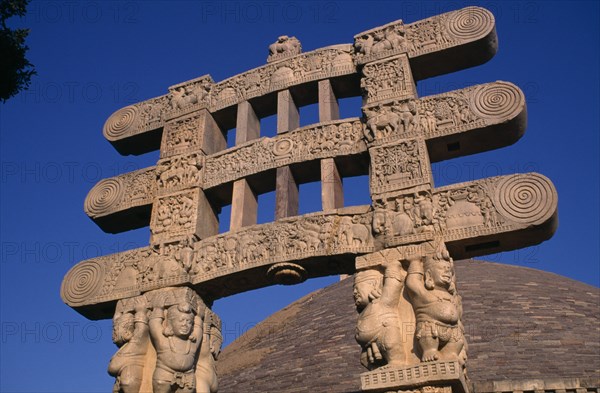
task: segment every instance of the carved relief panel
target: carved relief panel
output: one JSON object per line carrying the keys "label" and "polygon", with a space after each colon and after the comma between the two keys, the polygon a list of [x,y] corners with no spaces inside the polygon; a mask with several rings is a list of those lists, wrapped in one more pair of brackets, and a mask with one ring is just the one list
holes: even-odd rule
{"label": "carved relief panel", "polygon": [[206,197],[200,188],[192,189],[158,197],[154,201],[150,225],[151,239],[151,244],[155,245],[188,239],[194,237],[202,239],[217,233],[218,229],[218,223],[216,215]]}
{"label": "carved relief panel", "polygon": [[158,129],[163,126],[165,118],[165,113],[170,104],[170,96],[164,95],[125,107],[117,111],[110,116],[105,123],[103,129],[103,134],[109,141],[113,141],[125,138],[148,131]]}
{"label": "carved relief panel", "polygon": [[148,196],[155,194],[156,184],[154,168],[147,168],[136,171],[127,173],[118,177],[111,178],[100,181],[88,194],[84,203],[84,210],[89,217],[95,217],[109,214],[113,212],[129,208],[149,204]]}
{"label": "carved relief panel", "polygon": [[361,80],[361,87],[363,91],[363,103],[366,105],[381,101],[395,99],[400,100],[412,98],[416,98],[416,87],[413,79],[408,60],[407,55],[402,55],[388,59],[372,62],[365,65],[362,70],[363,77]]}
{"label": "carved relief panel", "polygon": [[202,187],[204,160],[204,155],[193,153],[188,155],[173,156],[166,159],[159,160],[155,169],[157,182],[158,194],[161,195],[171,192],[193,187]]}
{"label": "carved relief panel", "polygon": [[402,19],[359,34],[354,37],[354,53],[357,64],[364,64],[369,62],[405,52],[407,51],[406,29]]}
{"label": "carved relief panel", "polygon": [[363,132],[363,125],[357,118],[352,118],[343,120],[321,123],[317,125],[305,127],[273,138],[263,138],[259,141],[252,141],[206,158],[205,177],[204,188],[209,188],[215,185],[234,180],[252,174],[294,163],[355,153],[367,149],[362,140]]}
{"label": "carved relief panel", "polygon": [[210,104],[210,95],[214,82],[210,75],[205,75],[198,78],[169,87],[170,105],[165,115],[166,120],[178,117],[202,109],[207,108]]}
{"label": "carved relief panel", "polygon": [[370,148],[369,152],[371,160],[370,179],[370,190],[372,196],[383,193],[405,189],[418,186],[423,186],[428,189],[432,187],[433,184],[427,151],[424,141],[421,138],[417,139],[404,139],[396,142]]}
{"label": "carved relief panel", "polygon": [[168,121],[164,128],[161,145],[161,158],[170,157],[176,155],[195,153],[211,154],[224,149],[226,146],[226,141],[224,135],[210,113],[206,110],[201,110],[191,114]]}

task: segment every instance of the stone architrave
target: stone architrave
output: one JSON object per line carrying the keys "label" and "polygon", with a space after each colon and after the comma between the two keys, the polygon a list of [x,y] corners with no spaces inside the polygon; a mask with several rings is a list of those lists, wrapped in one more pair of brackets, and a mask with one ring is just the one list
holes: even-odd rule
{"label": "stone architrave", "polygon": [[[115,377],[114,392],[217,392],[218,384],[215,367],[222,340],[219,317],[210,310],[215,299],[275,284],[293,284],[318,276],[355,273],[354,299],[359,313],[356,338],[362,350],[360,362],[369,370],[360,375],[362,390],[372,392],[468,393],[466,374],[467,346],[461,319],[463,306],[455,280],[453,259],[466,258],[534,245],[550,238],[557,227],[557,196],[553,184],[543,175],[532,173],[495,177],[435,188],[430,163],[507,146],[518,141],[525,131],[527,113],[523,91],[509,82],[498,81],[419,98],[415,89],[418,80],[486,63],[496,52],[497,41],[493,14],[483,8],[469,7],[408,24],[399,20],[355,35],[353,45],[336,45],[305,52],[296,37],[282,36],[270,46],[267,64],[216,83],[207,75],[169,87],[168,93],[118,110],[107,119],[102,133],[121,154],[138,154],[161,149],[157,165],[100,181],[88,194],[83,210],[105,231],[115,233],[149,225],[149,246],[79,262],[65,275],[60,294],[67,304],[90,319],[113,318],[113,339],[119,348],[109,363],[109,374]],[[364,206],[343,206],[343,177],[368,174],[372,204]],[[298,216],[300,183],[322,182],[322,211]],[[257,224],[258,194],[276,192],[275,222]],[[362,117],[339,119],[338,98],[362,96]],[[320,123],[300,127],[300,107],[318,102]],[[277,113],[277,136],[261,138],[260,119]],[[232,204],[230,231],[218,233],[220,208]],[[236,127],[236,146],[226,149],[226,131]]]}

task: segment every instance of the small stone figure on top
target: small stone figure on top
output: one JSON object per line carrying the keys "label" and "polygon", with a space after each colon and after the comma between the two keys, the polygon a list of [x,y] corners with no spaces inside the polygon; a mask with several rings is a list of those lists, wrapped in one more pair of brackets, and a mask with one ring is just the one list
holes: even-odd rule
{"label": "small stone figure on top", "polygon": [[297,55],[301,53],[301,44],[299,40],[295,37],[288,37],[287,35],[279,36],[277,41],[269,46],[269,55],[266,62],[270,62]]}

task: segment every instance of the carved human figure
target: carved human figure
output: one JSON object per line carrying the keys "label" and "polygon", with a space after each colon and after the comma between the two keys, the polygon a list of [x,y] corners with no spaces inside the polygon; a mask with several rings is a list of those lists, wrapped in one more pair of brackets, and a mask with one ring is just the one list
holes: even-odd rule
{"label": "carved human figure", "polygon": [[175,258],[183,268],[186,273],[189,273],[194,263],[195,253],[194,248],[193,250],[194,238],[192,237],[188,237],[180,242],[180,247],[176,248],[175,254]]}
{"label": "carved human figure", "polygon": [[417,123],[416,117],[417,111],[416,106],[414,102],[405,102],[400,105],[399,112],[399,119],[398,126],[402,125],[402,132],[408,132],[412,131]]}
{"label": "carved human figure", "polygon": [[430,197],[427,192],[422,192],[420,193],[414,193],[414,200],[415,208],[414,210],[418,225],[431,225],[433,220],[434,212],[434,208],[433,203]]}
{"label": "carved human figure", "polygon": [[113,342],[120,348],[111,359],[108,368],[108,373],[116,379],[113,389],[113,393],[139,393],[142,381],[145,358],[149,344],[148,323],[147,314],[148,310],[147,302],[144,296],[135,297],[134,313],[130,312],[117,311],[113,319]]}
{"label": "carved human figure", "polygon": [[169,292],[162,292],[157,294],[153,301],[153,309],[150,317],[149,326],[151,338],[157,354],[156,367],[153,376],[153,393],[196,393],[196,385],[194,369],[197,361],[203,332],[201,316],[196,315],[190,304],[186,302],[173,305],[165,309],[165,301]]}
{"label": "carved human figure", "polygon": [[216,361],[220,352],[222,343],[221,326],[220,321],[212,311],[206,308],[204,327],[203,338],[196,370],[196,389],[197,393],[216,393],[218,390],[218,379],[216,371]]}
{"label": "carved human figure", "polygon": [[157,212],[157,225],[154,226],[153,231],[155,233],[159,233],[163,232],[172,224],[171,211],[170,207],[165,200],[160,200]]}
{"label": "carved human figure", "polygon": [[393,214],[392,225],[394,235],[398,235],[401,236],[411,234],[415,232],[415,224],[413,220],[407,213],[405,210],[404,202],[402,198],[397,198],[395,202],[396,212]]}
{"label": "carved human figure", "polygon": [[374,201],[374,210],[372,224],[372,230],[375,235],[385,234],[387,229],[388,217],[390,215],[388,211],[388,203],[386,199]]}
{"label": "carved human figure", "polygon": [[191,219],[194,213],[194,200],[186,195],[181,195],[181,209],[177,218],[177,222],[180,226],[185,227],[191,224]]}
{"label": "carved human figure", "polygon": [[355,337],[356,341],[362,346],[361,364],[370,370],[385,365],[392,366],[402,364],[405,358],[402,345],[401,323],[398,311],[398,307],[406,274],[399,260],[388,262],[384,268],[383,276],[378,269],[369,269],[357,272],[355,276],[353,293],[356,307],[359,314]]}
{"label": "carved human figure", "polygon": [[461,298],[456,291],[453,261],[445,249],[434,256],[426,256],[424,260],[414,259],[409,262],[408,275],[406,279],[406,285],[416,317],[416,336],[422,353],[420,359],[424,362],[439,360],[459,360],[463,365],[465,359],[464,350],[464,330],[461,322],[462,310]]}
{"label": "carved human figure", "polygon": [[483,222],[486,227],[490,228],[498,224],[498,215],[496,214],[496,210],[492,201],[489,197],[485,197],[485,199],[481,202],[480,206],[481,210],[481,214],[483,215]]}

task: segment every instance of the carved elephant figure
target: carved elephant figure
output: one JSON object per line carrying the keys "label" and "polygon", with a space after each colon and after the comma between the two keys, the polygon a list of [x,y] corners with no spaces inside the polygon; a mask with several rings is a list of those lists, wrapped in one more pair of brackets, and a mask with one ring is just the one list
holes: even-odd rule
{"label": "carved elephant figure", "polygon": [[354,247],[362,246],[366,245],[370,237],[370,228],[363,224],[353,222],[351,217],[342,217],[340,225],[340,238],[344,241],[346,245]]}
{"label": "carved elephant figure", "polygon": [[308,222],[300,223],[299,229],[301,230],[298,233],[302,240],[306,245],[308,251],[313,251],[318,249],[320,245],[321,241],[319,235],[321,227],[317,224]]}
{"label": "carved elephant figure", "polygon": [[375,212],[373,216],[372,228],[374,233],[377,234],[385,234],[386,230],[387,218],[387,214],[384,210],[375,211]]}

